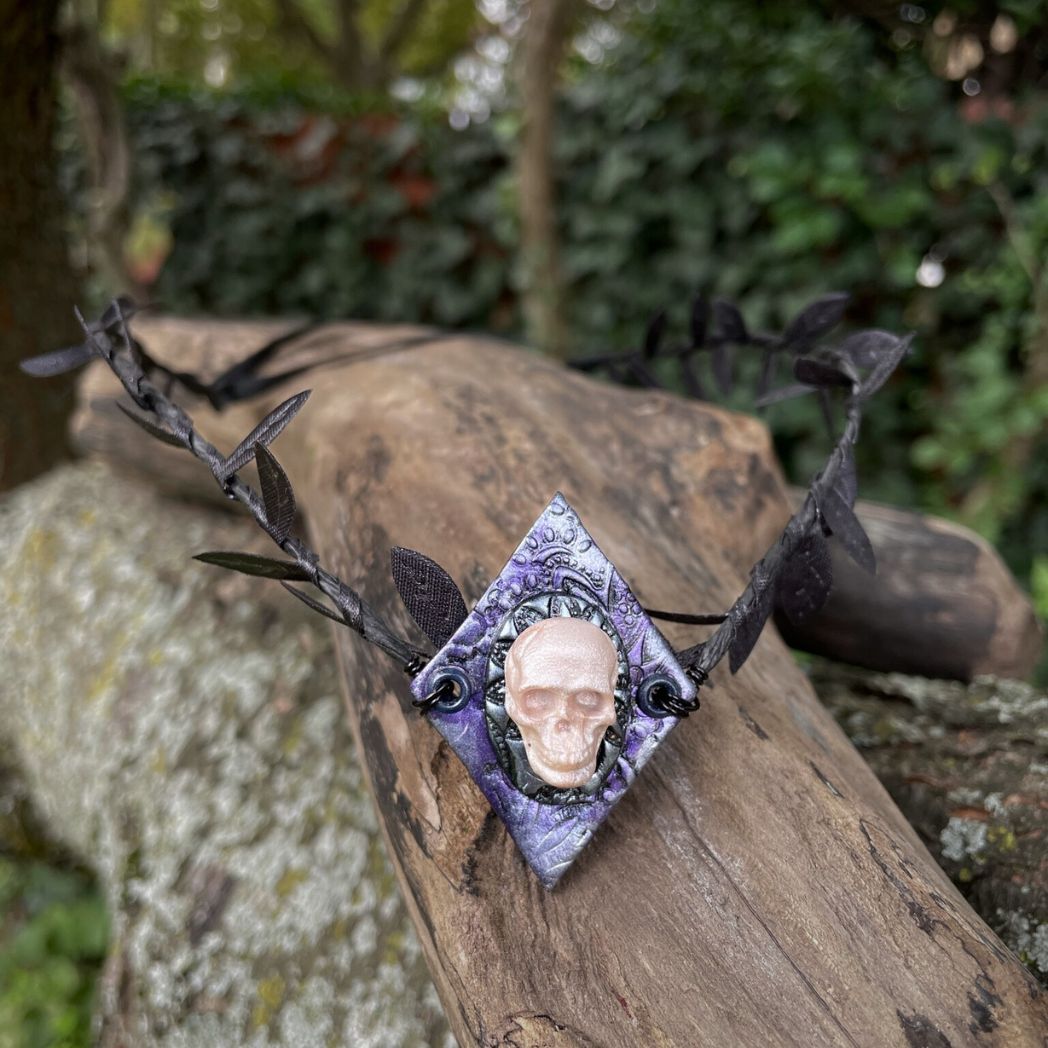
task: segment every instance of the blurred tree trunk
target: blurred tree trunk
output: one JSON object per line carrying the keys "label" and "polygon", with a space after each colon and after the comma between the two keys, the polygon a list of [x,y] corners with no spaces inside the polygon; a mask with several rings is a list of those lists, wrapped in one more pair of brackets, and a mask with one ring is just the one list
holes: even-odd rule
{"label": "blurred tree trunk", "polygon": [[99,38],[97,21],[81,16],[80,20],[65,31],[62,40],[61,71],[73,101],[81,143],[85,157],[90,193],[86,211],[91,270],[101,281],[108,297],[124,291],[139,299],[145,299],[145,291],[131,276],[123,253],[130,226],[131,153],[123,107],[117,84],[119,60],[104,48]]}
{"label": "blurred tree trunk", "polygon": [[575,5],[569,0],[533,0],[521,44],[519,77],[521,94],[522,130],[518,156],[519,201],[524,285],[523,305],[529,342],[551,354],[565,360],[568,352],[557,236],[552,149],[556,84]]}
{"label": "blurred tree trunk", "polygon": [[55,80],[59,49],[56,25],[59,0],[0,0],[0,22],[3,26],[0,73],[0,140],[5,144],[0,160],[0,490],[10,488],[40,473],[69,454],[65,424],[73,404],[73,377],[42,382],[21,374],[17,361],[76,340],[78,332],[71,312],[78,285],[66,252],[56,180],[53,135],[56,109]]}

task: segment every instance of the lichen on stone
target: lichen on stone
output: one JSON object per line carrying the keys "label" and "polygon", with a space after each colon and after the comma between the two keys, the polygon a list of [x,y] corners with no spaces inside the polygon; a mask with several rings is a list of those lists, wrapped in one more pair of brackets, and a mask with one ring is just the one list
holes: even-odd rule
{"label": "lichen on stone", "polygon": [[221,574],[189,559],[206,548],[240,548],[255,541],[249,525],[233,518],[163,502],[101,465],[78,463],[24,487],[0,503],[0,602],[9,612],[0,618],[0,730],[48,831],[77,851],[100,875],[113,916],[113,953],[100,1004],[100,1039],[177,1048],[350,1044],[356,1048],[452,1044],[379,838],[377,823],[341,708],[328,629],[271,583]]}
{"label": "lichen on stone", "polygon": [[987,922],[1043,981],[1048,975],[1045,952],[1048,922],[1048,868],[1043,861],[1045,840],[1048,835],[1048,692],[1023,682],[982,677],[970,684],[856,670],[816,661],[812,671],[815,688],[949,875]]}
{"label": "lichen on stone", "polygon": [[1030,968],[1043,977],[1048,976],[1048,922],[1037,922],[1032,920],[1025,914],[1013,911],[999,910],[997,914],[997,924],[1005,930],[1006,938],[1013,942],[1016,950],[1022,959]]}
{"label": "lichen on stone", "polygon": [[967,859],[979,859],[984,855],[987,842],[987,825],[983,822],[955,816],[951,816],[947,824],[940,833],[941,855],[945,858],[961,862]]}

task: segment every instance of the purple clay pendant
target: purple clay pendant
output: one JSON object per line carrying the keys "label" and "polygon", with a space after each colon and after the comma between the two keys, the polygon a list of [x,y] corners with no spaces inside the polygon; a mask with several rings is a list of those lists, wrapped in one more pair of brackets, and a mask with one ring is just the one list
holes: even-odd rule
{"label": "purple clay pendant", "polygon": [[430,709],[429,718],[462,760],[546,888],[554,886],[678,720],[646,699],[656,685],[689,702],[695,698],[695,687],[682,670],[671,649],[618,572],[594,542],[567,501],[558,492],[461,625],[415,679],[411,689],[419,701],[437,690],[447,697]]}

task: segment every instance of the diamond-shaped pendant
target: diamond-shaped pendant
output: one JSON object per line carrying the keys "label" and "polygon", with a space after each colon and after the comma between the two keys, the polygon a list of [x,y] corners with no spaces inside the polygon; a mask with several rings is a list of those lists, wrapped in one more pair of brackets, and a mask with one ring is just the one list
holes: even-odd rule
{"label": "diamond-shaped pendant", "polygon": [[655,688],[667,688],[688,703],[696,692],[671,649],[615,568],[600,550],[564,497],[558,492],[458,629],[415,679],[411,689],[419,700],[439,689],[450,697],[429,709],[429,718],[461,759],[543,883],[552,888],[678,721],[649,699]]}

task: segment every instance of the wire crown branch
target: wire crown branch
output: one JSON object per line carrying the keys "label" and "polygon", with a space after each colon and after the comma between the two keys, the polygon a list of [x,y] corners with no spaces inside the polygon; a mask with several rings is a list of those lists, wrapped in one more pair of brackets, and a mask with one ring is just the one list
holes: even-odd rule
{"label": "wire crown branch", "polygon": [[[219,551],[201,554],[197,560],[248,574],[277,579],[311,608],[352,629],[393,658],[412,676],[425,664],[425,654],[396,634],[352,588],[321,566],[319,555],[291,533],[296,511],[294,493],[286,474],[268,447],[296,415],[310,395],[308,390],[289,398],[267,415],[228,457],[200,435],[188,414],[151,380],[146,370],[152,363],[138,341],[131,336],[126,319],[133,310],[126,300],[115,300],[97,322],[88,324],[77,310],[77,316],[85,335],[84,344],[23,361],[23,370],[38,376],[55,375],[99,358],[109,366],[142,414],[125,408],[125,413],[150,435],[167,443],[183,447],[208,467],[224,494],[244,505],[261,527],[289,559],[283,561],[252,554]],[[258,466],[261,494],[244,481],[238,473],[253,459]],[[308,582],[335,606],[330,608],[289,583]]]}
{"label": "wire crown branch", "polygon": [[[912,338],[878,330],[860,331],[829,347],[817,345],[841,321],[850,296],[835,292],[819,298],[800,311],[780,335],[750,331],[736,305],[719,299],[710,306],[702,295],[695,295],[690,304],[688,341],[674,346],[665,340],[666,314],[660,311],[649,324],[641,347],[624,354],[606,354],[576,360],[575,366],[587,371],[602,371],[620,381],[648,387],[663,387],[657,367],[665,361],[677,367],[679,381],[692,396],[703,399],[710,384],[728,395],[735,382],[735,351],[740,348],[759,351],[761,359],[757,406],[761,407],[815,392],[834,445],[825,465],[812,481],[804,502],[775,542],[751,570],[750,581],[710,638],[678,653],[682,663],[699,685],[707,683],[711,670],[727,655],[734,674],[745,662],[776,605],[794,622],[803,622],[823,607],[832,586],[832,569],[827,539],[834,534],[852,559],[872,574],[877,569],[872,544],[854,512],[858,488],[853,449],[859,435],[864,404],[880,389],[909,352]],[[783,356],[792,358],[793,383],[772,389],[777,362]],[[843,395],[844,423],[838,434],[833,413],[834,395]],[[708,376],[699,375],[702,358],[708,360]],[[679,621],[688,617],[661,613]]]}
{"label": "wire crown branch", "polygon": [[[705,399],[708,384],[729,394],[735,381],[735,349],[755,349],[761,353],[758,406],[815,392],[835,443],[824,467],[813,480],[803,504],[752,571],[745,590],[725,613],[703,615],[653,610],[653,618],[718,627],[707,640],[676,653],[695,683],[706,684],[714,667],[727,655],[732,674],[744,665],[775,606],[800,623],[823,607],[833,582],[827,537],[835,535],[849,555],[870,572],[876,568],[872,545],[854,512],[857,484],[853,448],[858,438],[864,404],[880,389],[910,350],[911,338],[875,330],[858,332],[827,348],[816,344],[841,321],[849,296],[837,293],[819,298],[801,311],[779,336],[750,331],[736,305],[695,296],[691,303],[687,342],[673,346],[665,340],[666,314],[661,312],[650,323],[641,346],[632,352],[579,358],[572,365],[583,371],[602,371],[620,382],[661,388],[658,370],[666,361],[677,368],[681,384],[690,395]],[[320,557],[292,532],[297,506],[291,483],[269,446],[292,421],[310,396],[308,389],[289,398],[273,410],[226,457],[198,433],[190,416],[169,396],[176,382],[217,407],[255,395],[305,369],[298,369],[273,377],[260,377],[256,370],[289,342],[313,328],[311,324],[274,339],[210,383],[158,364],[131,334],[127,322],[137,309],[128,299],[116,299],[96,322],[88,323],[76,312],[86,337],[84,343],[23,361],[22,370],[41,377],[60,374],[99,357],[114,372],[138,410],[119,405],[131,419],[155,439],[186,449],[207,466],[225,495],[243,504],[288,559],[231,551],[211,551],[197,556],[203,563],[276,580],[312,610],[348,627],[392,657],[410,676],[419,673],[429,656],[393,631],[351,587],[320,565]],[[454,581],[436,564],[415,550],[392,550],[393,579],[411,615],[437,647],[467,615],[466,606]],[[794,383],[772,390],[777,361],[791,356]],[[667,715],[684,716],[698,708],[668,694],[662,697]],[[260,493],[241,479],[238,472],[254,460],[259,473]],[[843,396],[844,424],[837,434],[833,410],[834,396]],[[328,604],[291,583],[309,583]],[[702,358],[707,359],[709,376],[700,376]]]}

